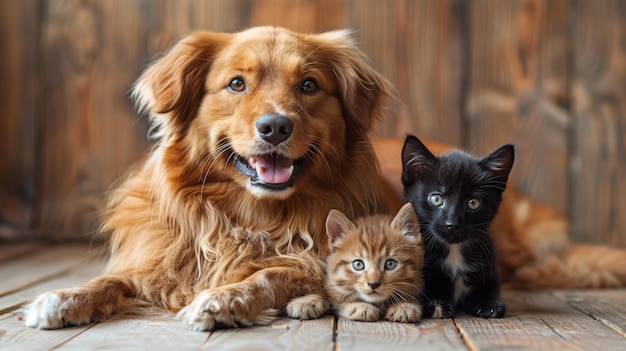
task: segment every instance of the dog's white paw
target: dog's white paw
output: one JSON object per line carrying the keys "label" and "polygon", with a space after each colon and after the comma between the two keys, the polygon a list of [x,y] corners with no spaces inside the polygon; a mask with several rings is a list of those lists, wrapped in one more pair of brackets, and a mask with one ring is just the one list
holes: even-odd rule
{"label": "dog's white paw", "polygon": [[233,294],[226,290],[213,289],[203,291],[194,299],[192,303],[181,310],[177,316],[194,331],[202,331],[213,330],[219,328],[242,327],[256,325],[267,324],[276,318],[277,312],[275,309],[267,309],[258,312],[253,303],[249,304],[243,297]]}
{"label": "dog's white paw", "polygon": [[57,329],[69,326],[85,324],[90,321],[88,317],[80,319],[72,318],[68,318],[67,311],[72,307],[74,300],[71,296],[63,299],[55,292],[47,292],[37,297],[33,302],[26,307],[25,318],[25,326],[40,329]]}
{"label": "dog's white paw", "polygon": [[287,305],[285,311],[290,318],[307,320],[305,319],[314,319],[320,317],[329,310],[330,306],[327,300],[319,294],[310,294],[292,299]]}

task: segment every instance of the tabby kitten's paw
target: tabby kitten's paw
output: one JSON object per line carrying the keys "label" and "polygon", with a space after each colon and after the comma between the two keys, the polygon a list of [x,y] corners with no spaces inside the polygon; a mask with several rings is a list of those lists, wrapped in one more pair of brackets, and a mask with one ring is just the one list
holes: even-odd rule
{"label": "tabby kitten's paw", "polygon": [[496,300],[494,301],[486,301],[486,302],[468,306],[464,309],[470,314],[478,317],[489,318],[500,318],[504,317],[505,313],[506,307],[501,301]]}
{"label": "tabby kitten's paw", "polygon": [[451,318],[455,316],[455,310],[454,306],[450,303],[445,302],[437,300],[428,301],[424,307],[423,316],[430,318],[436,318],[440,319],[445,318]]}
{"label": "tabby kitten's paw", "polygon": [[301,319],[305,320],[318,318],[328,311],[330,307],[329,303],[324,296],[317,294],[309,294],[309,295],[298,297],[291,300],[287,305],[285,311],[288,317],[296,319]]}
{"label": "tabby kitten's paw", "polygon": [[343,305],[339,311],[339,316],[347,318],[351,320],[360,321],[376,321],[380,320],[381,312],[377,307],[369,303],[361,302],[356,302]]}
{"label": "tabby kitten's paw", "polygon": [[385,320],[396,322],[409,323],[416,322],[420,320],[422,315],[422,310],[420,305],[415,303],[410,303],[407,302],[403,303],[399,303],[389,306],[385,314]]}

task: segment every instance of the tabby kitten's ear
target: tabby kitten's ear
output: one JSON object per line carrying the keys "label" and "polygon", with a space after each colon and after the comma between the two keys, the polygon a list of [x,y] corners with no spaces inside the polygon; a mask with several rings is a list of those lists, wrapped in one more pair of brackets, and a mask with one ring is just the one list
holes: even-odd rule
{"label": "tabby kitten's ear", "polygon": [[420,235],[420,228],[418,220],[413,207],[410,203],[406,203],[399,211],[396,215],[392,221],[390,226],[394,229],[399,231],[408,236],[417,237]]}
{"label": "tabby kitten's ear", "polygon": [[407,135],[402,151],[402,165],[403,163],[402,179],[403,185],[407,187],[413,184],[416,180],[429,177],[433,171],[436,158],[418,138],[412,135]]}
{"label": "tabby kitten's ear", "polygon": [[335,241],[343,236],[347,232],[356,229],[356,225],[344,214],[340,211],[333,209],[331,209],[327,217],[326,222],[326,230],[329,242],[331,245],[335,243]]}
{"label": "tabby kitten's ear", "polygon": [[513,144],[505,144],[490,154],[484,157],[481,161],[481,165],[486,168],[490,172],[492,177],[502,177],[507,179],[510,172],[512,168],[514,160],[514,148]]}

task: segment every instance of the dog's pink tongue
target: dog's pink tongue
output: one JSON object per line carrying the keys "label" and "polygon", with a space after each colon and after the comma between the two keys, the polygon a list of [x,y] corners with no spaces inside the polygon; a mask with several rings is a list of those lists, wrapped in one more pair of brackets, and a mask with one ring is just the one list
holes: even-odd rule
{"label": "dog's pink tongue", "polygon": [[281,184],[286,182],[290,179],[294,169],[292,161],[290,159],[279,157],[275,158],[269,157],[252,157],[249,161],[251,167],[255,168],[258,176],[264,183],[271,184]]}

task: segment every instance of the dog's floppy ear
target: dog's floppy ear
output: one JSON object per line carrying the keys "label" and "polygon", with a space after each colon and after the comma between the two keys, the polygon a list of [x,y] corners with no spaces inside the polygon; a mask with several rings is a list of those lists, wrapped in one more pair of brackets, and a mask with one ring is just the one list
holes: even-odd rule
{"label": "dog's floppy ear", "polygon": [[368,64],[368,58],[359,50],[351,37],[350,31],[344,30],[338,30],[320,34],[319,36],[323,41],[319,49],[324,54],[323,58],[324,62],[330,65],[336,76],[344,106],[344,108],[357,128],[365,132],[369,132],[374,121],[382,118],[383,109],[388,102],[396,100],[396,95],[390,82]]}
{"label": "dog's floppy ear", "polygon": [[230,35],[222,33],[204,32],[190,34],[181,40],[167,53],[148,67],[136,83],[132,92],[138,106],[141,110],[149,113],[154,124],[174,132],[184,132],[196,114],[205,91],[205,80],[207,76],[212,62],[219,52],[230,40]]}

